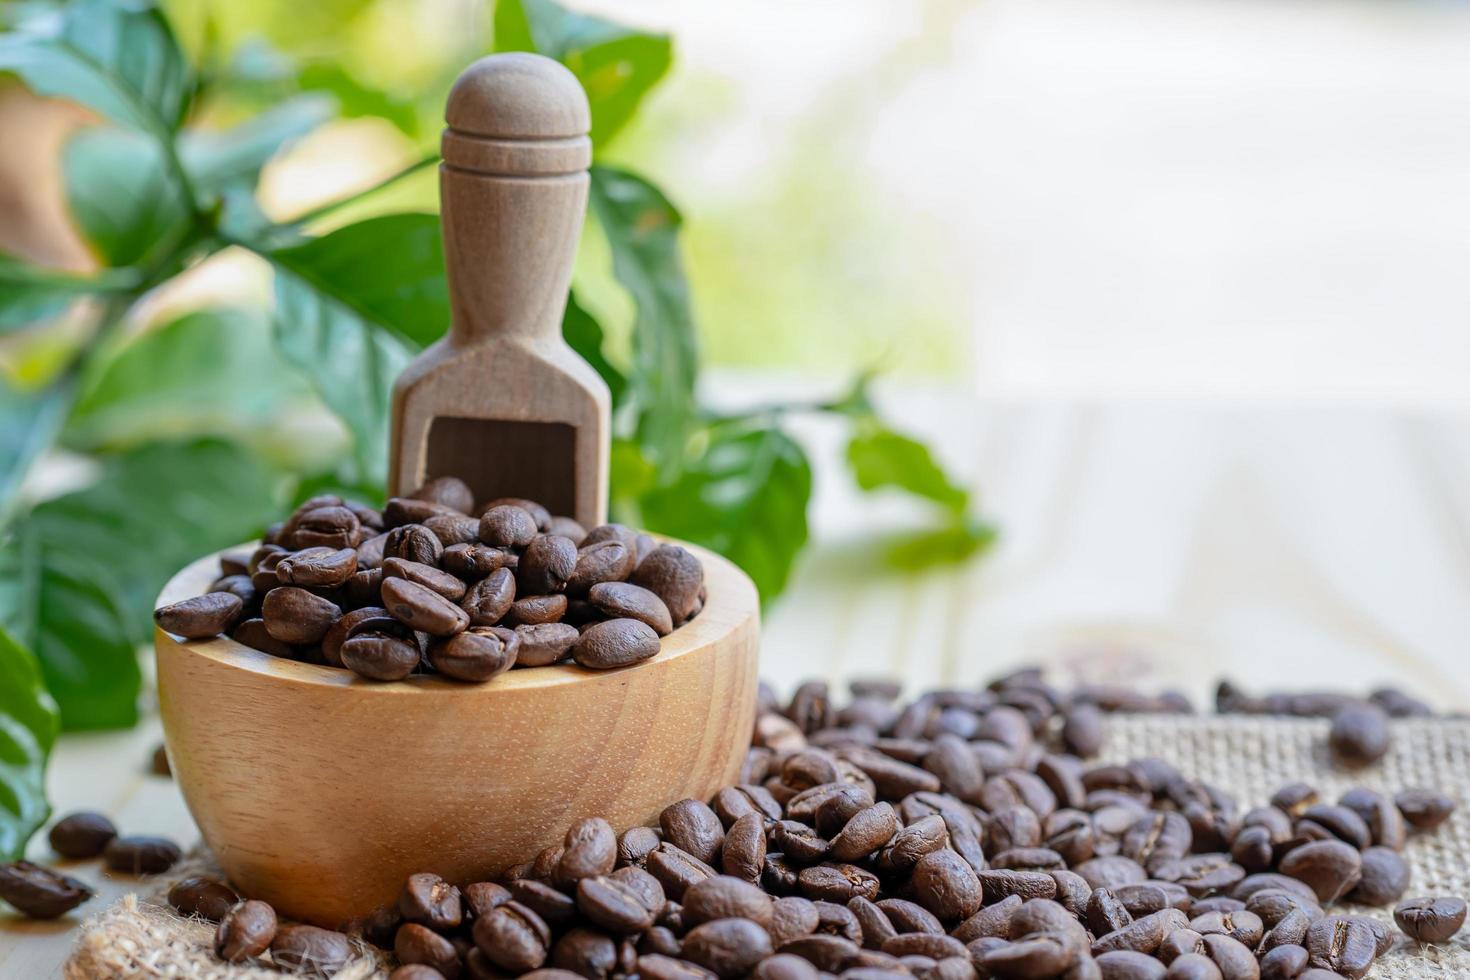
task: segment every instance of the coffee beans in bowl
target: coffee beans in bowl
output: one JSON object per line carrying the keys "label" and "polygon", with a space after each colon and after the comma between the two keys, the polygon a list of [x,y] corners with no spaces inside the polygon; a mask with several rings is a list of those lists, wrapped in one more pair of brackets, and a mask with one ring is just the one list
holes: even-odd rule
{"label": "coffee beans in bowl", "polygon": [[658,654],[662,639],[700,614],[705,598],[702,562],[687,550],[614,523],[588,529],[527,499],[499,499],[475,505],[467,485],[453,477],[438,477],[406,497],[391,498],[381,512],[331,495],[305,501],[251,552],[221,556],[220,574],[207,592],[157,609],[154,620],[167,632],[193,641],[222,635],[274,656],[347,669],[368,680],[393,681],[418,673],[483,684],[509,669],[571,662],[593,670],[635,665]]}

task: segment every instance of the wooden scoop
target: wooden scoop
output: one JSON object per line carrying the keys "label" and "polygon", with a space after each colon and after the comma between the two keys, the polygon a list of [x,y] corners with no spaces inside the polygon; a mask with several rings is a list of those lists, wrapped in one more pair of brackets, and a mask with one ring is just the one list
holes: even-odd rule
{"label": "wooden scoop", "polygon": [[516,53],[485,57],[463,71],[448,97],[440,167],[443,241],[453,317],[446,337],[428,348],[401,373],[394,390],[389,494],[408,493],[431,477],[454,475],[467,481],[480,503],[501,497],[529,498],[590,528],[606,522],[610,397],[604,381],[562,340],[561,323],[587,201],[591,153],[588,100],[573,74],[555,61],[534,54]]}

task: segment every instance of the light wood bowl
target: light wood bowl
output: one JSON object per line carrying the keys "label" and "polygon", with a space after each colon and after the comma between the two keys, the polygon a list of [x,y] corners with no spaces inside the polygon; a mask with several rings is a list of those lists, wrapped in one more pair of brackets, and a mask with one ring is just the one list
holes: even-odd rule
{"label": "light wood bowl", "polygon": [[[408,874],[429,870],[457,883],[483,880],[561,840],[567,827],[582,816],[603,815],[619,830],[653,821],[664,806],[687,797],[703,799],[736,780],[754,722],[760,613],[755,587],[738,568],[710,551],[686,545],[704,563],[708,601],[695,619],[663,639],[661,653],[640,665],[605,672],[564,665],[511,670],[483,686],[427,675],[392,683],[367,682],[348,671],[278,658],[223,638],[188,643],[160,630],[155,633],[157,679],[167,746],[175,777],[205,841],[234,885],[250,897],[267,900],[283,915],[327,926],[340,925],[394,900]],[[219,573],[216,555],[189,565],[166,586],[159,604],[202,593]]]}

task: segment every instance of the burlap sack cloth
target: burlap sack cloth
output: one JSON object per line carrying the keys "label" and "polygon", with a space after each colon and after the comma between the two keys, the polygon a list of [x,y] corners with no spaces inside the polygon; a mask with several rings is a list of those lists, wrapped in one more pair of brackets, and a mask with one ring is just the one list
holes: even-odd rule
{"label": "burlap sack cloth", "polygon": [[[1106,762],[1156,755],[1178,766],[1183,772],[1230,790],[1243,808],[1265,802],[1277,786],[1296,780],[1308,781],[1330,798],[1357,784],[1389,793],[1412,786],[1437,787],[1461,803],[1453,817],[1435,833],[1413,837],[1405,853],[1414,871],[1408,895],[1470,895],[1470,739],[1470,721],[1413,720],[1395,723],[1392,750],[1378,765],[1353,773],[1331,767],[1325,749],[1326,721],[1245,717],[1117,716],[1109,719]],[[282,975],[268,966],[228,967],[211,955],[212,925],[178,917],[160,901],[168,886],[162,881],[143,898],[128,897],[83,924],[76,949],[65,970],[68,980],[151,978],[278,978]],[[1403,939],[1375,965],[1370,977],[1399,979],[1470,978],[1470,936],[1463,934],[1450,945],[1422,947]],[[343,980],[386,977],[392,963],[364,947],[362,956],[336,975]],[[1377,916],[1392,924],[1391,910],[1362,910]],[[200,870],[197,866],[172,873],[171,881]]]}

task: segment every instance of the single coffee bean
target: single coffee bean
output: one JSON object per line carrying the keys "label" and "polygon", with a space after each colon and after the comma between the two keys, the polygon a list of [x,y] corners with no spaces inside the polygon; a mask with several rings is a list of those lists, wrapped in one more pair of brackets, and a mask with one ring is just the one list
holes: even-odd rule
{"label": "single coffee bean", "polygon": [[459,602],[466,594],[466,584],[454,575],[432,566],[399,558],[386,558],[382,565],[384,578],[401,578],[421,585],[442,596],[452,602]]}
{"label": "single coffee bean", "polygon": [[465,611],[447,599],[422,585],[402,578],[385,578],[381,587],[383,606],[397,619],[411,629],[439,637],[451,636],[469,627],[469,616]]}
{"label": "single coffee bean", "polygon": [[514,631],[501,627],[473,627],[452,637],[434,639],[429,645],[427,658],[431,666],[438,672],[454,679],[471,682],[487,681],[509,669],[516,663],[521,640]]}
{"label": "single coffee bean", "polygon": [[437,503],[463,513],[468,513],[474,509],[474,493],[463,480],[453,476],[441,476],[428,481],[409,495],[415,499]]}
{"label": "single coffee bean", "polygon": [[977,953],[974,945],[995,942],[987,939],[976,940],[970,948],[976,967],[993,975],[1005,977],[1059,977],[1080,955],[1076,939],[1070,934],[1051,934],[1041,933],[1013,942],[991,947]]}
{"label": "single coffee bean", "polygon": [[725,918],[703,923],[691,929],[684,939],[682,953],[685,958],[711,971],[722,980],[734,980],[747,974],[759,962],[773,953],[769,935],[760,925],[747,919],[737,918]]}
{"label": "single coffee bean", "polygon": [[[512,900],[532,910],[554,931],[564,927],[572,922],[575,916],[575,901],[571,896],[543,881],[526,878],[510,882],[509,888]],[[562,849],[556,847],[555,852],[559,857]]]}
{"label": "single coffee bean", "polygon": [[340,498],[322,498],[323,506],[300,507],[284,531],[287,539],[284,543],[294,550],[322,547],[335,549],[354,548],[361,543],[362,529],[356,513],[342,505]]}
{"label": "single coffee bean", "polygon": [[1201,954],[1190,953],[1180,956],[1171,963],[1165,973],[1165,980],[1223,980],[1221,971],[1212,960]]}
{"label": "single coffee bean", "polygon": [[512,901],[499,906],[488,915],[476,919],[472,930],[475,945],[491,963],[503,970],[521,973],[536,969],[545,962],[550,948],[550,931],[546,923],[533,911],[517,902]]}
{"label": "single coffee bean", "polygon": [[404,923],[397,931],[393,946],[394,954],[402,965],[424,965],[435,971],[435,976],[458,977],[461,967],[459,952],[450,940],[423,926],[415,923]]}
{"label": "single coffee bean", "polygon": [[329,976],[345,967],[352,957],[350,942],[342,933],[307,925],[280,925],[270,943],[271,958],[276,965],[290,972]]}
{"label": "single coffee bean", "polygon": [[611,619],[630,618],[645,623],[660,636],[668,635],[673,629],[671,616],[662,599],[650,590],[627,582],[603,582],[592,586],[587,594],[588,600],[604,615]]}
{"label": "single coffee bean", "polygon": [[197,876],[192,876],[175,883],[170,889],[167,896],[168,903],[181,914],[187,916],[197,916],[216,922],[220,921],[242,899],[229,886],[215,879]]}
{"label": "single coffee bean", "polygon": [[345,613],[335,621],[320,642],[323,660],[331,666],[343,666],[341,658],[341,648],[348,639],[369,631],[399,635],[407,632],[386,610],[377,606],[366,606]]}
{"label": "single coffee bean", "polygon": [[780,953],[761,961],[751,973],[752,980],[820,980],[821,975],[813,965],[807,960],[795,955]]}
{"label": "single coffee bean", "polygon": [[583,878],[610,874],[614,870],[618,853],[617,837],[611,825],[599,816],[580,820],[568,830],[563,843],[564,850],[552,877],[553,885],[564,888],[570,887]]}
{"label": "single coffee bean", "polygon": [[1367,973],[1378,954],[1378,937],[1368,920],[1356,917],[1332,916],[1314,923],[1309,929],[1303,944],[1308,951],[1311,965],[1318,968],[1331,970],[1355,980]]}
{"label": "single coffee bean", "polygon": [[472,918],[486,914],[494,908],[511,900],[511,895],[507,888],[497,883],[485,881],[468,884],[462,890],[463,911]]}
{"label": "single coffee bean", "polygon": [[1158,960],[1145,954],[1127,950],[1116,950],[1103,954],[1095,959],[1104,980],[1163,980],[1166,973],[1166,966]]}
{"label": "single coffee bean", "polygon": [[173,866],[183,855],[177,843],[162,837],[152,836],[120,836],[112,839],[105,847],[103,855],[106,864],[111,870],[136,875],[160,874]]}
{"label": "single coffee bean", "polygon": [[542,595],[564,591],[568,579],[574,570],[577,558],[577,547],[570,539],[554,535],[540,535],[531,541],[522,554],[517,571],[518,590],[524,595]]}
{"label": "single coffee bean", "polygon": [[278,924],[274,909],[264,901],[250,900],[237,905],[222,918],[215,935],[214,948],[217,956],[229,963],[238,963],[262,955],[269,947],[277,932]]}
{"label": "single coffee bean", "polygon": [[502,504],[488,508],[480,518],[479,537],[482,542],[493,547],[522,549],[531,544],[538,532],[537,522],[530,512],[518,506]]}
{"label": "single coffee bean", "polygon": [[463,917],[463,903],[459,889],[436,874],[428,873],[416,873],[407,879],[398,899],[398,909],[404,920],[442,931],[450,930],[459,925]]}
{"label": "single coffee bean", "polygon": [[1398,793],[1395,797],[1395,802],[1404,817],[1413,828],[1422,831],[1434,830],[1448,818],[1455,808],[1455,802],[1448,797],[1432,790],[1415,788]]}
{"label": "single coffee bean", "polygon": [[1317,804],[1308,808],[1296,823],[1294,829],[1297,838],[1308,840],[1338,839],[1360,850],[1370,846],[1372,839],[1371,832],[1365,820],[1353,810],[1345,806],[1333,804]]}
{"label": "single coffee bean", "polygon": [[651,627],[637,620],[623,618],[604,621],[588,628],[572,648],[573,659],[581,666],[593,669],[605,669],[632,665],[657,655],[660,649],[659,637]]}
{"label": "single coffee bean", "polygon": [[553,970],[569,971],[573,976],[595,980],[605,980],[618,970],[619,947],[611,938],[601,933],[582,928],[573,928],[558,939],[552,949],[549,962]]}
{"label": "single coffee bean", "polygon": [[547,666],[565,659],[581,635],[576,627],[566,623],[543,623],[515,627],[515,633],[519,640],[519,650],[516,660],[517,666],[526,667]]}
{"label": "single coffee bean", "polygon": [[717,861],[725,837],[723,826],[714,811],[704,803],[691,799],[685,799],[667,807],[661,812],[659,820],[665,840],[707,864]]}
{"label": "single coffee bean", "polygon": [[277,578],[283,584],[311,588],[334,588],[342,585],[357,572],[357,550],[350,548],[337,549],[318,547],[305,549],[282,557],[275,566]]}
{"label": "single coffee bean", "polygon": [[648,856],[657,848],[661,841],[659,832],[650,827],[637,826],[627,829],[619,838],[617,866],[633,866],[644,867]]}
{"label": "single coffee bean", "polygon": [[703,566],[693,554],[680,546],[664,544],[659,546],[639,563],[630,578],[632,583],[650,590],[662,599],[676,624],[682,623],[692,616],[703,583]]}
{"label": "single coffee bean", "polygon": [[230,635],[235,642],[272,655],[289,659],[294,658],[296,648],[271,636],[262,618],[250,618],[242,621],[234,627]]}
{"label": "single coffee bean", "polygon": [[278,641],[295,645],[306,645],[319,643],[333,624],[342,614],[342,610],[333,602],[299,587],[282,586],[271,590],[262,602],[262,618],[270,635]]}
{"label": "single coffee bean", "polygon": [[517,599],[511,606],[505,620],[505,625],[513,626],[545,624],[559,621],[565,616],[569,604],[565,594],[555,594],[527,596]]}
{"label": "single coffee bean", "polygon": [[624,581],[631,575],[637,561],[634,550],[621,540],[607,540],[580,547],[572,574],[566,579],[565,590],[569,596],[584,597],[594,585],[606,582]]}
{"label": "single coffee bean", "polygon": [[105,815],[90,811],[81,811],[64,816],[50,830],[48,840],[53,850],[60,856],[73,859],[91,858],[101,854],[107,843],[117,836],[116,828]]}
{"label": "single coffee bean", "polygon": [[1407,863],[1398,852],[1386,847],[1368,847],[1361,855],[1361,876],[1359,882],[1348,896],[1350,900],[1365,904],[1382,906],[1392,904],[1401,898],[1408,886],[1410,878],[1410,870]]}
{"label": "single coffee bean", "polygon": [[397,681],[409,676],[420,663],[419,647],[413,642],[388,633],[373,631],[353,636],[341,645],[339,655],[342,665],[363,677],[380,681]]}
{"label": "single coffee bean", "polygon": [[767,851],[767,847],[763,815],[755,810],[743,815],[730,825],[721,848],[721,866],[726,874],[750,882],[759,882]]}
{"label": "single coffee bean", "polygon": [[[713,876],[718,873],[708,864],[670,842],[663,841],[648,856],[646,864],[648,870],[660,883],[671,900],[680,901],[686,889],[697,881]],[[771,864],[772,856],[767,856],[767,868],[763,870],[763,879]],[[792,887],[795,884],[793,872]]]}
{"label": "single coffee bean", "polygon": [[444,547],[436,534],[422,524],[413,523],[396,527],[389,532],[384,544],[384,560],[391,558],[398,558],[435,567],[439,565]]}
{"label": "single coffee bean", "polygon": [[509,611],[515,600],[516,588],[514,573],[509,568],[499,568],[470,587],[462,603],[462,607],[469,617],[471,626],[495,626]]}
{"label": "single coffee bean", "polygon": [[1436,898],[1415,898],[1401,902],[1394,910],[1395,922],[1405,935],[1419,942],[1434,943],[1446,942],[1458,933],[1465,921],[1467,910],[1466,901],[1457,897],[1440,897]]}
{"label": "single coffee bean", "polygon": [[92,897],[93,891],[81,881],[27,861],[17,861],[0,866],[0,898],[28,917],[36,919],[54,919],[64,914]]}
{"label": "single coffee bean", "polygon": [[228,592],[212,592],[203,595],[191,597],[155,610],[154,618],[159,627],[168,632],[189,639],[205,639],[227,631],[240,619],[245,605],[238,596]]}
{"label": "single coffee bean", "polygon": [[1260,980],[1294,980],[1307,969],[1309,962],[1309,952],[1301,945],[1284,945],[1272,949],[1259,959]]}
{"label": "single coffee bean", "polygon": [[[981,882],[970,865],[952,851],[940,850],[923,855],[915,865],[912,880],[914,898],[943,922],[956,923],[974,914],[981,907],[982,889]],[[1052,893],[1056,885],[1052,882]]]}
{"label": "single coffee bean", "polygon": [[1369,827],[1374,845],[1387,847],[1397,851],[1404,848],[1407,838],[1407,823],[1396,805],[1386,795],[1358,786],[1343,794],[1339,802],[1355,812]]}
{"label": "single coffee bean", "polygon": [[842,907],[855,896],[865,897],[871,900],[879,896],[880,882],[876,876],[855,865],[835,862],[825,862],[816,866],[802,869],[797,875],[798,885],[803,895],[815,901],[826,901]]}
{"label": "single coffee bean", "polygon": [[[474,518],[449,514],[438,514],[425,519],[421,523],[438,537],[445,549],[458,545],[478,545],[478,535],[479,521]],[[445,555],[441,554],[441,565]]]}
{"label": "single coffee bean", "polygon": [[1378,706],[1366,703],[1350,704],[1338,712],[1333,720],[1329,735],[1329,745],[1336,759],[1346,765],[1355,766],[1369,765],[1379,760],[1387,753],[1390,738],[1387,714]]}
{"label": "single coffee bean", "polygon": [[630,935],[640,933],[653,925],[660,910],[651,903],[652,889],[629,876],[615,877],[607,875],[578,880],[576,888],[576,907],[587,920],[601,928],[618,935]]}
{"label": "single coffee bean", "polygon": [[1309,843],[1293,849],[1282,859],[1280,866],[1282,873],[1301,880],[1311,887],[1319,900],[1324,904],[1332,902],[1343,896],[1357,884],[1361,875],[1361,858],[1357,850],[1337,840],[1322,840]]}
{"label": "single coffee bean", "polygon": [[447,545],[441,557],[440,564],[442,568],[467,582],[474,582],[501,569],[515,570],[519,559],[515,552],[477,544]]}

